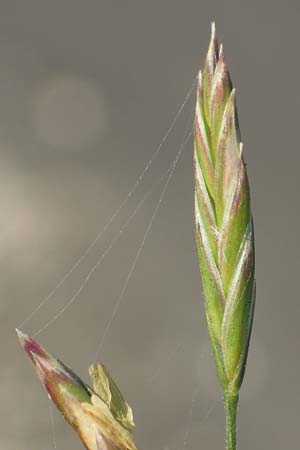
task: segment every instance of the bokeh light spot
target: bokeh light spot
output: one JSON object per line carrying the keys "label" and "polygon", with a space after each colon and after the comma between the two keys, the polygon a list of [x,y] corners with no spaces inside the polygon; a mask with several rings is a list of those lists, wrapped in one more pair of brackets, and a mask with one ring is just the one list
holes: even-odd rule
{"label": "bokeh light spot", "polygon": [[77,149],[98,139],[103,133],[106,127],[106,121],[107,114],[105,102],[102,94],[98,87],[86,79],[73,77],[56,77],[41,83],[37,88],[34,97],[33,122],[35,128],[38,136],[42,141],[55,148],[70,149]]}

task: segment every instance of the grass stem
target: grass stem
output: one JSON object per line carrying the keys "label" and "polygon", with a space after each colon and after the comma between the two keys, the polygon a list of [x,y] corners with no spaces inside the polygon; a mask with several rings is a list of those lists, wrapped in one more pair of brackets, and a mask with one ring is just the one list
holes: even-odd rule
{"label": "grass stem", "polygon": [[225,394],[224,400],[225,404],[226,424],[226,450],[236,450],[236,423],[237,411],[238,401],[239,397],[238,394],[234,395],[230,394]]}

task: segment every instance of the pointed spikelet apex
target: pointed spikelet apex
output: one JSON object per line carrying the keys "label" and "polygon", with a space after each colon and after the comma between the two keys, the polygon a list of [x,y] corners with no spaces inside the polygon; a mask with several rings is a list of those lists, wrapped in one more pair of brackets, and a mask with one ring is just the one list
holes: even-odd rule
{"label": "pointed spikelet apex", "polygon": [[[105,376],[109,379],[110,384],[105,382],[103,387],[99,386],[101,380],[98,379],[98,388],[106,399],[112,397],[113,409],[109,407],[108,403],[95,391],[81,380],[73,371],[43,349],[36,341],[17,330],[21,344],[33,363],[38,374],[50,397],[69,424],[76,430],[82,442],[88,450],[137,450],[130,430],[133,426],[131,409],[124,399],[122,395],[105,368]],[[122,406],[122,413],[125,409],[126,404],[126,413],[130,420],[130,427],[122,414],[120,421],[116,416]],[[114,389],[111,393],[106,391],[113,385]],[[127,428],[122,424],[122,420],[127,424]],[[115,396],[118,392],[118,402]]]}
{"label": "pointed spikelet apex", "polygon": [[243,155],[243,148],[240,137],[236,105],[236,94],[225,62],[223,46],[217,43],[214,23],[212,26],[212,33],[203,71],[199,73],[195,117],[194,156],[195,180],[195,234],[205,300],[206,318],[219,380],[223,388],[224,395],[236,397],[242,382],[246,363],[252,324],[255,296],[254,267],[254,242],[253,227],[250,206],[249,187]]}

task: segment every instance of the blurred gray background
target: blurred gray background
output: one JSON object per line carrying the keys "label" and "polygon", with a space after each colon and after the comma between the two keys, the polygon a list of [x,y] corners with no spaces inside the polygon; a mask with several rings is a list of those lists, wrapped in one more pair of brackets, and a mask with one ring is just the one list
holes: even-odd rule
{"label": "blurred gray background", "polygon": [[[252,207],[255,220],[257,267],[257,305],[248,366],[240,400],[238,432],[240,450],[297,449],[299,442],[299,261],[299,31],[300,5],[298,1],[181,1],[77,0],[27,1],[0,0],[0,274],[1,366],[0,375],[1,427],[0,448],[4,450],[28,450],[53,449],[53,442],[48,399],[18,341],[14,330],[51,291],[105,225],[133,185],[163,137],[203,62],[210,37],[210,23],[214,18],[238,95],[239,115],[252,193]],[[137,265],[100,353],[100,358],[109,368],[134,409],[136,425],[136,442],[141,449],[167,450],[224,449],[223,409],[208,342],[203,311],[201,289],[193,236],[193,189],[192,144],[190,139],[183,153]],[[152,194],[70,308],[38,337],[38,341],[87,380],[87,372],[160,194],[163,184],[158,181]],[[109,231],[51,300],[22,329],[32,335],[55,315],[80,286],[89,270],[153,183],[163,174],[174,158],[186,131],[190,130],[195,99],[193,93],[166,144],[132,197]],[[81,442],[55,411],[55,432],[58,449],[82,449]]]}

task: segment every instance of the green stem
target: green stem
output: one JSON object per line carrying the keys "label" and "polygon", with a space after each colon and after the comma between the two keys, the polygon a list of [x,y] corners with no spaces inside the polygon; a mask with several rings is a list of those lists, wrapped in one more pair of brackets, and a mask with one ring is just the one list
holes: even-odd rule
{"label": "green stem", "polygon": [[224,399],[225,404],[226,422],[226,450],[236,450],[236,427],[237,407],[239,398],[238,394],[234,395],[230,394],[225,394]]}

